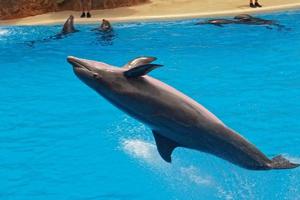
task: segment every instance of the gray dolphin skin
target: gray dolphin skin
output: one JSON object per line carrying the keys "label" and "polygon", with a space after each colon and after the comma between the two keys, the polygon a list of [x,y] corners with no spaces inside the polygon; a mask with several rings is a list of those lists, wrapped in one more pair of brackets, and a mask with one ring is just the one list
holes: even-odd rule
{"label": "gray dolphin skin", "polygon": [[76,29],[74,27],[74,16],[72,15],[70,15],[68,19],[66,21],[63,26],[63,28],[61,32],[61,34],[65,35],[71,33],[76,32]]}
{"label": "gray dolphin skin", "polygon": [[108,32],[113,30],[111,25],[109,21],[105,19],[103,19],[101,24],[99,28],[99,30],[103,31],[104,32]]}
{"label": "gray dolphin skin", "polygon": [[286,169],[298,167],[299,164],[292,163],[281,156],[277,156],[272,159],[267,157],[252,144],[236,132],[228,127],[220,120],[208,110],[194,100],[168,85],[158,80],[147,75],[151,70],[163,66],[151,63],[157,59],[153,57],[139,57],[131,61],[121,68],[112,66],[105,63],[90,60],[82,59],[70,56],[66,59],[73,67],[74,73],[86,84],[118,108],[151,128],[155,139],[158,151],[162,158],[167,162],[171,162],[171,154],[176,147],[182,147],[209,153],[226,160],[241,167],[252,170]]}
{"label": "gray dolphin skin", "polygon": [[238,15],[233,18],[237,20],[235,23],[240,24],[257,25],[279,25],[275,22],[277,21],[271,20],[266,20],[261,18],[250,16],[252,15],[244,14],[240,14],[242,15]]}
{"label": "gray dolphin skin", "polygon": [[65,36],[72,33],[73,33],[78,31],[74,28],[74,18],[71,14],[64,24],[62,30],[57,34],[53,36],[48,37],[43,39],[30,41],[27,44],[28,46],[33,47],[36,43],[43,42],[48,42],[54,40],[63,39],[64,37]]}
{"label": "gray dolphin skin", "polygon": [[198,25],[206,25],[208,24],[218,26],[222,26],[226,24],[231,24],[235,23],[235,21],[227,19],[212,19],[210,20],[205,21],[203,22],[199,22],[195,24]]}
{"label": "gray dolphin skin", "polygon": [[248,20],[253,18],[251,15],[247,14],[239,14],[241,15],[237,15],[233,18],[235,19],[240,20]]}
{"label": "gray dolphin skin", "polygon": [[246,14],[242,14],[235,16],[232,20],[228,19],[212,19],[196,23],[196,25],[213,25],[221,27],[224,25],[229,24],[239,24],[250,25],[265,26],[269,28],[271,27],[269,26],[273,26],[278,28],[281,29],[285,28],[285,26],[277,23],[276,21],[272,20],[268,20],[256,17]]}

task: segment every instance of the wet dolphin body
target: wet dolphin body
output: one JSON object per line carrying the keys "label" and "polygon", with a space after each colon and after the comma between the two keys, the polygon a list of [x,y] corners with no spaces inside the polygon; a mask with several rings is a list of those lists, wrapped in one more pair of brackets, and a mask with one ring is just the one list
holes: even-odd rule
{"label": "wet dolphin body", "polygon": [[93,31],[108,32],[113,31],[113,29],[109,21],[105,19],[102,19],[102,21],[99,27],[98,27],[94,29],[91,30]]}
{"label": "wet dolphin body", "polygon": [[114,38],[115,40],[116,35],[109,21],[105,19],[103,19],[101,25],[97,28],[93,29],[93,31],[96,31],[96,34],[99,35],[98,40],[101,45],[104,46],[112,45],[113,43]]}
{"label": "wet dolphin body", "polygon": [[106,32],[113,31],[113,29],[109,21],[105,19],[103,19],[102,22],[101,26],[99,28],[100,30]]}
{"label": "wet dolphin body", "polygon": [[238,20],[234,23],[239,24],[252,25],[265,26],[270,29],[271,29],[272,25],[273,27],[277,27],[280,30],[284,29],[287,30],[291,30],[280,24],[277,21],[273,20],[268,20],[256,17],[251,16],[251,15],[246,14],[242,14],[234,17],[235,20]]}
{"label": "wet dolphin body", "polygon": [[77,32],[77,31],[74,26],[74,18],[71,14],[64,24],[62,29],[61,32],[53,36],[39,40],[31,41],[28,42],[28,45],[32,47],[33,46],[38,42],[47,42],[52,40],[61,39],[65,36],[72,33]]}
{"label": "wet dolphin body", "polygon": [[210,20],[205,21],[203,22],[199,22],[195,24],[198,25],[206,25],[208,24],[218,26],[222,26],[226,24],[232,24],[236,22],[234,20],[222,19],[212,19]]}
{"label": "wet dolphin body", "polygon": [[241,15],[236,15],[234,18],[234,19],[239,20],[249,20],[253,18],[251,15],[247,14],[239,14]]}
{"label": "wet dolphin body", "polygon": [[[268,20],[251,16],[252,15],[245,14],[241,14],[236,16],[235,16],[233,20],[225,19],[213,19],[202,22],[199,22],[195,24],[198,25],[202,25],[209,24],[218,26],[222,27],[223,25],[230,24],[240,24],[251,25],[266,26],[270,28],[270,26],[273,26],[278,28],[281,29],[285,28],[285,26],[278,24],[279,23],[273,20]],[[286,30],[288,30],[287,28]]]}
{"label": "wet dolphin body", "polygon": [[74,16],[72,15],[70,15],[68,19],[66,21],[63,26],[63,28],[60,34],[62,35],[66,35],[72,33],[77,32],[77,31],[74,26]]}
{"label": "wet dolphin body", "polygon": [[260,18],[254,17],[250,15],[246,14],[240,14],[242,15],[238,15],[233,18],[237,20],[236,23],[241,24],[258,25],[272,25],[277,24],[277,22],[273,20],[267,20]]}
{"label": "wet dolphin body", "polygon": [[74,73],[85,83],[121,110],[145,124],[151,128],[154,136],[159,153],[165,161],[171,162],[171,154],[176,147],[183,147],[201,151],[215,155],[241,167],[253,170],[286,169],[298,167],[300,164],[295,164],[280,156],[270,159],[244,138],[231,129],[205,108],[192,99],[168,85],[145,74],[162,65],[152,64],[155,58],[151,57],[140,57],[131,61],[123,67],[119,68],[100,62],[76,58],[74,57],[68,57],[68,61],[73,67]]}

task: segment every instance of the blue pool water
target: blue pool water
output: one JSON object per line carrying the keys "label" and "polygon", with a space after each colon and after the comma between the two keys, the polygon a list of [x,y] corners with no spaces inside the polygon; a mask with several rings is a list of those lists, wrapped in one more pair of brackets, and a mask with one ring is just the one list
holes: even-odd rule
{"label": "blue pool water", "polygon": [[[296,162],[300,162],[300,50],[300,11],[282,13],[259,15],[269,19],[276,19],[289,30],[267,29],[263,27],[239,25],[230,25],[222,28],[210,26],[194,26],[197,20],[162,22],[115,24],[115,36],[105,41],[102,36],[91,31],[96,25],[78,25],[79,32],[63,39],[44,42],[40,41],[60,31],[60,26],[56,26],[0,27],[0,190],[0,199],[11,200],[116,200],[137,199],[142,200],[165,199],[179,200],[218,199],[280,199],[293,200],[300,199],[300,169],[276,171],[251,171],[242,169],[216,157],[203,153],[179,148],[174,151],[172,165],[166,163],[158,156],[150,129],[118,110],[76,78],[66,60],[67,55],[103,61],[120,67],[131,59],[141,55],[155,56],[164,67],[153,71],[151,75],[171,85],[200,102],[230,126],[251,141],[270,157],[281,154]],[[33,45],[28,45],[31,40],[41,40]]]}

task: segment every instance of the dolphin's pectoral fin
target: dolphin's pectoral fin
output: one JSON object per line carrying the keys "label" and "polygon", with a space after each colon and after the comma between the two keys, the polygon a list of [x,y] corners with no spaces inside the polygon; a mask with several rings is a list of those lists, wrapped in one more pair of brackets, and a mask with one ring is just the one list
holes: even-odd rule
{"label": "dolphin's pectoral fin", "polygon": [[134,78],[139,77],[145,75],[156,68],[160,67],[163,65],[155,64],[146,64],[144,65],[140,65],[133,68],[131,68],[128,70],[124,72],[125,77],[130,78]]}
{"label": "dolphin's pectoral fin", "polygon": [[179,146],[177,143],[163,136],[157,132],[156,131],[152,131],[155,139],[158,151],[161,156],[166,162],[171,163],[171,155],[174,149]]}
{"label": "dolphin's pectoral fin", "polygon": [[143,65],[149,64],[157,59],[158,58],[152,57],[140,56],[142,57],[138,57],[129,62],[125,65],[122,67],[125,68],[130,69],[138,66]]}

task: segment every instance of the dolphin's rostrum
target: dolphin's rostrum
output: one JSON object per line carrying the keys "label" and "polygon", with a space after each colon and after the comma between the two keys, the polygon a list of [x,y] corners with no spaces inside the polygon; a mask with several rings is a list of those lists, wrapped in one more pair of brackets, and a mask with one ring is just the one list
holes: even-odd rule
{"label": "dolphin's rostrum", "polygon": [[147,75],[152,70],[162,65],[152,64],[156,59],[153,57],[140,57],[133,60],[121,68],[116,67],[100,62],[76,58],[74,57],[68,57],[68,62],[72,64],[75,74],[85,83],[121,110],[145,124],[151,128],[154,136],[159,153],[165,161],[171,162],[171,154],[176,147],[181,147],[193,149],[212,154],[228,161],[241,167],[253,170],[285,169],[298,167],[299,164],[292,163],[280,156],[270,159],[266,156],[252,144],[233,130],[228,127],[213,114],[197,102],[170,86],[162,82]]}

